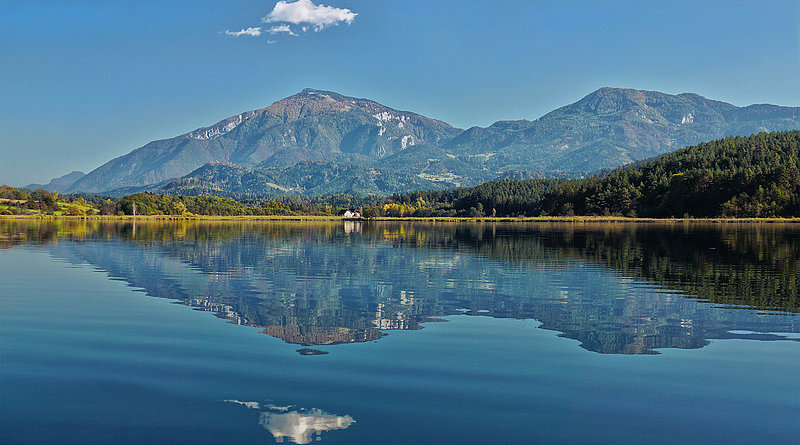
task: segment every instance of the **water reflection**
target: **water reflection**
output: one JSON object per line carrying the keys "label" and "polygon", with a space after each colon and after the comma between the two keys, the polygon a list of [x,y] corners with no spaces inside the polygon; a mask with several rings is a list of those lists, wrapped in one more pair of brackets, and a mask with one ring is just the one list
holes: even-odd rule
{"label": "water reflection", "polygon": [[417,330],[424,323],[459,314],[505,318],[536,318],[543,327],[580,341],[583,348],[602,353],[645,354],[660,348],[700,348],[712,339],[737,338],[798,342],[796,337],[765,334],[771,332],[798,332],[800,225],[603,224],[445,224],[359,223],[341,224],[299,223],[137,224],[86,222],[32,223],[0,221],[0,245],[43,244],[57,257],[76,263],[88,263],[156,297],[170,298],[238,324],[258,327],[264,333],[300,346],[327,345],[378,340],[392,329]]}
{"label": "water reflection", "polygon": [[226,400],[226,402],[238,404],[251,409],[261,410],[259,418],[259,424],[269,431],[278,443],[282,443],[284,439],[297,444],[308,444],[313,440],[315,435],[317,441],[321,440],[321,433],[328,431],[346,429],[356,421],[348,415],[342,416],[327,413],[317,408],[308,409],[296,408],[292,406],[283,407],[270,404],[263,405],[257,402],[244,402],[236,400]]}
{"label": "water reflection", "polygon": [[329,354],[327,353],[329,352],[316,349],[308,348],[302,348],[295,351],[302,355],[324,355]]}
{"label": "water reflection", "polygon": [[360,221],[344,221],[343,225],[345,233],[349,234],[350,233],[362,233],[362,222]]}

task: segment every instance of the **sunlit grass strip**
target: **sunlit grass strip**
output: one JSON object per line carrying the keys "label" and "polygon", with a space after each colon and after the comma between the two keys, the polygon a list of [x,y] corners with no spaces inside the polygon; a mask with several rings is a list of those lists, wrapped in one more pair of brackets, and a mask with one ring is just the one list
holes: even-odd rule
{"label": "sunlit grass strip", "polygon": [[666,222],[683,223],[699,222],[706,223],[800,223],[800,217],[784,218],[780,217],[760,218],[642,218],[611,216],[550,216],[528,217],[386,217],[364,218],[348,218],[339,216],[315,215],[251,215],[229,216],[189,215],[90,215],[74,216],[34,214],[30,215],[0,215],[4,219],[44,219],[130,221],[191,221],[195,220],[204,221],[373,221],[392,222],[396,221],[445,222],[485,222],[489,223],[500,222],[534,222],[602,223],[617,222],[623,223],[636,222],[640,223],[655,222],[662,223]]}

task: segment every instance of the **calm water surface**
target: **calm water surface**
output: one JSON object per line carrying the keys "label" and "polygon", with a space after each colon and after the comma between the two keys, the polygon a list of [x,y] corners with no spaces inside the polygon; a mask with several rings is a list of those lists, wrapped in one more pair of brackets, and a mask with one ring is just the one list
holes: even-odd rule
{"label": "calm water surface", "polygon": [[0,437],[1,443],[312,443],[624,443],[798,443],[800,431],[800,225],[756,224],[614,224],[230,223],[174,223],[27,222],[2,220],[0,226]]}

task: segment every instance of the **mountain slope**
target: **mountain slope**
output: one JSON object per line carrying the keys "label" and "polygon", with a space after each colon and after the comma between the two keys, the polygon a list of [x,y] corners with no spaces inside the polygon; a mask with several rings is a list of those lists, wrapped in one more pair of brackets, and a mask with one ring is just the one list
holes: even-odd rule
{"label": "mountain slope", "polygon": [[66,190],[78,180],[85,176],[85,173],[78,171],[72,171],[72,172],[57,178],[52,179],[48,184],[30,184],[23,187],[35,190],[36,189],[43,189],[49,191],[53,191],[62,192]]}
{"label": "mountain slope", "polygon": [[482,152],[493,161],[491,168],[502,171],[519,170],[588,171],[614,167],[678,149],[682,147],[727,136],[746,135],[763,131],[782,131],[800,128],[800,108],[780,107],[772,105],[754,105],[747,107],[738,107],[690,93],[671,95],[658,92],[611,88],[601,88],[577,102],[555,110],[535,121],[514,121],[498,122],[487,128],[474,127],[465,131],[446,145],[454,154]]}
{"label": "mountain slope", "polygon": [[343,96],[336,93],[307,89],[300,93],[279,101],[264,109],[253,110],[174,138],[152,142],[128,154],[108,162],[74,184],[71,190],[95,192],[128,186],[153,184],[164,180],[183,176],[211,161],[229,162],[246,166],[288,167],[300,161],[313,160],[364,163],[379,159],[420,143],[435,144],[452,137],[460,131],[447,124],[412,113],[395,110],[369,100]]}

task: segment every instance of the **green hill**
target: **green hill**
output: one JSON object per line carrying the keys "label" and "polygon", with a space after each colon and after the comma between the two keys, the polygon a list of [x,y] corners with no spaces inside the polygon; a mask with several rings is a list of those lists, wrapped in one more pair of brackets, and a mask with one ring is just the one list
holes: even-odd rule
{"label": "green hill", "polygon": [[800,216],[800,175],[798,171],[800,156],[800,130],[791,132],[761,133],[747,137],[732,137],[685,148],[650,161],[617,170],[603,177],[565,186],[547,196],[541,205],[544,212],[563,214],[571,210],[579,214],[613,214],[664,217],[676,216],[711,217],[723,216],[756,217]]}

